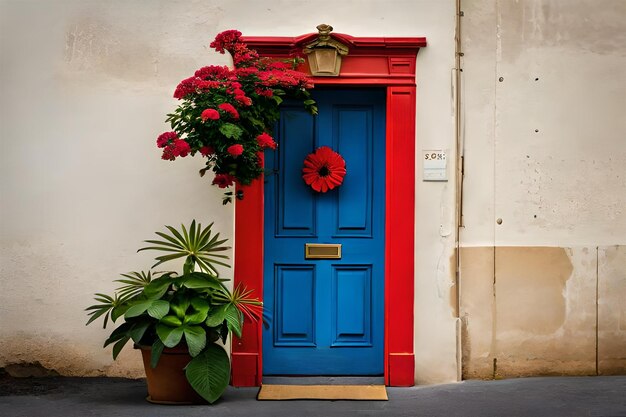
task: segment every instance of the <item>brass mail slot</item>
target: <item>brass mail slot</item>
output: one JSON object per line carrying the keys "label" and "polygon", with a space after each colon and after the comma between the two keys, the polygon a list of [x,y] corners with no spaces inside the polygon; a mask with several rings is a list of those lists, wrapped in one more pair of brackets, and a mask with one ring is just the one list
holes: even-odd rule
{"label": "brass mail slot", "polygon": [[341,244],[318,244],[306,243],[305,246],[305,259],[341,259]]}

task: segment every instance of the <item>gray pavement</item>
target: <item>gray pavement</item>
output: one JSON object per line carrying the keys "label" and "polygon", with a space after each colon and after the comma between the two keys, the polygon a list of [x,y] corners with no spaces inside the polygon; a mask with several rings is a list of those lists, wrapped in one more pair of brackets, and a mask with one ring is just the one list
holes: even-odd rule
{"label": "gray pavement", "polygon": [[596,416],[609,417],[626,416],[626,376],[610,377],[555,377],[514,379],[494,381],[467,381],[454,384],[388,389],[390,400],[386,402],[342,401],[256,401],[257,388],[228,388],[222,399],[212,406],[165,406],[153,405],[145,401],[145,386],[143,381],[111,378],[49,378],[10,381],[0,386],[0,417],[41,417],[130,416],[134,417],[211,416],[281,417],[330,416],[461,416],[465,417],[482,416],[510,417],[517,416]]}

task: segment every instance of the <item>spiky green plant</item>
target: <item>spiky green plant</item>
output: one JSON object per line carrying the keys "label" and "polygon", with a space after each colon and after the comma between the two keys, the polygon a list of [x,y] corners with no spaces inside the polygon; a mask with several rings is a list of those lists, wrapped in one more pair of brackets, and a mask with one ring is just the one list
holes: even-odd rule
{"label": "spiky green plant", "polygon": [[201,224],[196,224],[194,219],[188,229],[182,224],[180,232],[171,226],[164,226],[169,230],[170,234],[159,232],[155,233],[164,240],[146,240],[145,242],[154,245],[139,249],[138,251],[153,250],[169,253],[156,257],[157,262],[151,267],[154,268],[165,262],[181,258],[186,257],[183,269],[183,273],[188,273],[193,271],[193,267],[196,265],[204,272],[217,276],[218,272],[215,265],[220,265],[226,267],[230,267],[230,265],[219,260],[222,259],[229,259],[227,255],[220,253],[226,251],[231,248],[223,245],[228,239],[219,239],[219,233],[213,235],[211,230],[213,222],[203,229]]}
{"label": "spiky green plant", "polygon": [[[94,298],[98,303],[87,307],[89,318],[87,325],[100,317],[104,317],[104,327],[122,317],[125,321],[114,330],[103,346],[113,345],[114,360],[131,339],[136,345],[151,346],[151,366],[156,368],[163,349],[186,345],[191,358],[185,369],[187,379],[196,392],[211,404],[219,398],[228,384],[230,375],[230,361],[220,342],[225,343],[230,332],[241,338],[244,317],[254,321],[262,318],[262,303],[252,296],[252,291],[238,286],[231,292],[217,275],[216,265],[229,266],[215,259],[229,259],[220,253],[228,249],[224,244],[227,239],[219,240],[219,234],[211,235],[212,224],[203,229],[194,219],[188,229],[182,226],[180,231],[166,225],[171,234],[157,232],[163,241],[151,240],[145,241],[153,245],[139,250],[166,251],[170,254],[157,257],[155,267],[169,261],[185,257],[182,276],[172,272],[129,272],[116,281],[122,284],[113,296],[97,293]],[[196,265],[201,271],[195,271]]]}

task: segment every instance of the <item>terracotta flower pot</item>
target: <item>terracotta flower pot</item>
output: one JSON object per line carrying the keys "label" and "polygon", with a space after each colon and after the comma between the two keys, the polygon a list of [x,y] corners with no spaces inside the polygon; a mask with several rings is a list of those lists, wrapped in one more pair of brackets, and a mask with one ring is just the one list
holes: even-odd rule
{"label": "terracotta flower pot", "polygon": [[191,358],[186,348],[165,348],[155,369],[151,367],[151,348],[146,346],[138,346],[141,351],[147,380],[148,394],[146,399],[150,402],[160,404],[206,404],[205,400],[195,392],[186,379],[184,368],[189,362]]}

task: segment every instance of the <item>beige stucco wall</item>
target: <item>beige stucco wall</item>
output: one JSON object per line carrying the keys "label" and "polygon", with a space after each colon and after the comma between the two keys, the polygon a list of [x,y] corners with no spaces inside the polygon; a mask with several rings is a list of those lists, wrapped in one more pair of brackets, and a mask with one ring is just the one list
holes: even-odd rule
{"label": "beige stucco wall", "polygon": [[626,167],[626,3],[620,0],[586,1],[492,1],[463,1],[464,152],[465,156],[464,225],[461,231],[461,314],[463,321],[463,376],[483,378],[551,374],[597,374],[626,372],[626,315],[623,301],[626,297]]}
{"label": "beige stucco wall", "polygon": [[[232,206],[221,206],[221,192],[196,174],[202,162],[190,159],[170,163],[160,160],[155,137],[168,128],[162,121],[177,103],[170,97],[176,84],[202,65],[228,63],[226,57],[210,52],[207,46],[219,31],[236,28],[248,35],[272,35],[293,36],[314,31],[319,22],[332,24],[336,31],[357,36],[426,36],[430,45],[418,54],[417,149],[450,149],[449,159],[453,161],[454,127],[451,96],[451,70],[454,65],[454,1],[330,1],[278,0],[258,2],[244,1],[62,1],[52,0],[12,1],[0,0],[0,115],[1,119],[0,186],[1,199],[0,236],[1,248],[0,279],[0,367],[16,362],[35,362],[66,375],[142,375],[139,356],[129,348],[115,364],[110,358],[110,349],[100,349],[108,332],[93,326],[85,327],[85,309],[95,291],[111,291],[116,274],[150,266],[150,254],[134,252],[160,226],[195,219],[213,221],[223,234],[232,238],[233,217]],[[416,221],[416,379],[420,384],[456,380],[455,320],[450,309],[451,259],[453,244],[454,183],[423,183],[418,171]]]}
{"label": "beige stucco wall", "polygon": [[[423,384],[457,381],[456,330],[456,320],[450,299],[453,292],[454,273],[450,261],[455,246],[454,227],[454,140],[454,121],[451,74],[454,63],[454,41],[455,7],[453,1],[437,2],[409,2],[417,11],[412,18],[414,30],[427,36],[429,46],[419,51],[417,71],[416,164],[415,271],[415,345],[416,383]],[[448,182],[423,182],[422,167],[422,150],[446,149],[448,161]]]}
{"label": "beige stucco wall", "polygon": [[36,362],[67,375],[141,375],[141,363],[131,348],[114,364],[109,350],[100,349],[108,332],[94,325],[85,328],[85,307],[91,304],[93,292],[110,292],[119,273],[149,268],[152,254],[136,253],[143,239],[151,238],[164,224],[189,223],[193,217],[204,223],[215,220],[219,231],[232,237],[232,207],[221,207],[220,192],[198,177],[199,161],[182,160],[172,164],[161,160],[154,138],[167,127],[163,122],[166,113],[173,108],[172,89],[178,80],[209,60],[205,47],[214,30],[207,22],[216,6],[204,10],[204,18],[182,3],[170,10],[141,3],[110,2],[6,1],[0,3],[1,56],[0,89],[1,136],[0,169],[1,218],[0,223],[1,254],[0,269],[0,366],[13,362]]}
{"label": "beige stucco wall", "polygon": [[[454,108],[453,87],[455,1],[310,1],[299,0],[190,2],[186,1],[16,1],[0,0],[0,248],[0,367],[17,362],[35,362],[66,375],[142,375],[139,356],[129,348],[115,364],[101,345],[108,332],[95,326],[85,327],[84,310],[95,291],[111,291],[116,274],[150,266],[150,254],[134,252],[160,225],[192,220],[214,221],[222,234],[232,238],[233,210],[220,204],[221,192],[197,176],[200,160],[160,161],[155,137],[167,128],[162,119],[176,105],[171,95],[176,83],[202,65],[228,63],[228,58],[208,50],[208,45],[218,31],[236,28],[248,35],[297,35],[313,31],[317,23],[331,23],[336,31],[359,36],[427,36],[429,46],[420,51],[417,65],[415,305],[415,382],[422,384],[455,381],[459,375],[484,378],[551,373],[592,374],[626,372],[626,292],[626,140],[625,2],[621,1],[519,0],[463,0],[461,109],[465,165],[460,287],[461,319],[456,318],[454,195]],[[448,182],[423,182],[420,152],[424,149],[448,150]]]}

